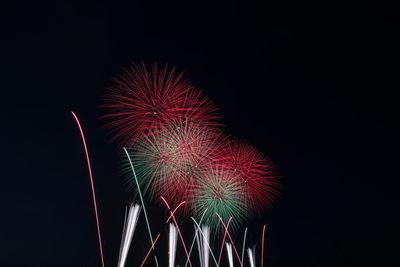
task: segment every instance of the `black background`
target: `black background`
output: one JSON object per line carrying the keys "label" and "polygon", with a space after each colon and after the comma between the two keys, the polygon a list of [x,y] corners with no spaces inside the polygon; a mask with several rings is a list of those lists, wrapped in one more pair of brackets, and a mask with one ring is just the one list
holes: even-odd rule
{"label": "black background", "polygon": [[[132,62],[167,63],[178,67],[218,105],[228,133],[243,137],[266,153],[278,165],[284,186],[282,199],[271,213],[250,223],[251,242],[258,240],[263,222],[268,224],[266,244],[266,266],[400,266],[399,172],[398,109],[398,30],[395,26],[396,9],[388,1],[265,1],[264,5],[256,2],[210,1],[177,2],[131,1],[127,4],[100,1],[48,2],[31,1],[27,3],[14,2],[12,6],[2,6],[0,15],[1,31],[1,161],[0,266],[100,266],[94,217],[85,162],[80,138],[69,111],[75,110],[84,124],[93,163],[107,267],[116,264],[124,214],[124,206],[129,197],[119,171],[119,154],[108,140],[100,117],[103,112],[99,107],[105,87],[111,85],[113,77]],[[142,220],[130,254],[129,266],[137,266],[150,246]],[[166,235],[167,226],[162,223],[167,213],[156,207],[150,207],[155,231]],[[160,241],[157,253],[164,259],[167,255],[165,238]],[[181,262],[185,255],[181,249],[178,258]],[[183,224],[187,233],[192,226]]]}

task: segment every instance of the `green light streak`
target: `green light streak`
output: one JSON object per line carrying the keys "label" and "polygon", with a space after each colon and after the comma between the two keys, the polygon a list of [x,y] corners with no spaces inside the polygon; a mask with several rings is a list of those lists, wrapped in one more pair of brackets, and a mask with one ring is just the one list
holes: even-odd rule
{"label": "green light streak", "polygon": [[[143,209],[148,230],[150,238],[152,245],[153,251],[154,249],[154,243],[151,231],[150,226],[148,219],[146,210],[141,192],[137,177],[131,160],[128,152],[125,147],[123,149],[125,152],[128,158],[135,180],[137,186],[138,192],[141,202]],[[159,266],[158,263],[157,257],[155,254],[155,260],[157,267]]]}
{"label": "green light streak", "polygon": [[[195,240],[198,234],[198,230],[195,226],[195,235],[192,242],[189,252],[189,256],[186,262],[185,267],[187,267],[188,261],[189,263],[189,258],[190,256],[195,243]],[[199,226],[201,225],[203,218],[207,210],[206,208],[205,211],[203,213],[199,222]]]}

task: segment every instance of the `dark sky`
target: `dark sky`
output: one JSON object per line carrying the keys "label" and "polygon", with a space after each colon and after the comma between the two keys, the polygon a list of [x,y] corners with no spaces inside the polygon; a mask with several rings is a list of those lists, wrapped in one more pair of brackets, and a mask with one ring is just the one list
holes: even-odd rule
{"label": "dark sky", "polygon": [[[116,265],[125,206],[129,196],[119,171],[119,155],[102,127],[101,97],[121,68],[138,61],[166,63],[177,66],[219,106],[227,132],[244,138],[264,152],[278,166],[284,186],[282,199],[271,212],[251,222],[252,242],[258,239],[263,222],[268,224],[266,247],[266,266],[400,266],[399,167],[398,88],[398,43],[399,30],[395,27],[396,9],[387,1],[265,1],[264,5],[250,1],[196,1],[164,2],[144,1],[122,4],[115,1],[86,1],[66,2],[54,0],[48,3],[33,1],[0,7],[1,38],[0,61],[2,161],[0,193],[2,211],[0,218],[0,266],[100,266],[90,188],[81,141],[69,111],[75,110],[84,124],[93,163],[107,267]],[[140,220],[128,266],[137,266],[149,245],[143,222]],[[161,223],[167,213],[156,207],[150,207],[156,232],[166,233],[166,226]],[[166,254],[166,239],[162,239],[158,251],[162,258]],[[192,226],[183,224],[187,232]]]}

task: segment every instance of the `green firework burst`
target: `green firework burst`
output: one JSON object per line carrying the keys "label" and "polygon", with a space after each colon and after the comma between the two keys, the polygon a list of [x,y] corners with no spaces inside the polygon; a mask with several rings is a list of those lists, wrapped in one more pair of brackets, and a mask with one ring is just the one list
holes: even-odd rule
{"label": "green firework burst", "polygon": [[245,219],[247,210],[246,203],[246,196],[243,189],[243,183],[235,176],[233,172],[228,171],[220,167],[211,167],[208,171],[202,172],[193,188],[193,198],[190,203],[193,209],[195,214],[200,215],[207,209],[203,221],[213,228],[217,228],[220,223],[217,213],[219,214],[225,223],[232,217],[232,221],[231,223],[233,230],[237,229]]}

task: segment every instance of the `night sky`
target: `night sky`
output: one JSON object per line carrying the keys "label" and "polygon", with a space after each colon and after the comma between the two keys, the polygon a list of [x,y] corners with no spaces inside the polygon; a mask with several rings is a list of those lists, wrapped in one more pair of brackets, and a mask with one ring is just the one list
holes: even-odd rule
{"label": "night sky", "polygon": [[[177,2],[131,1],[127,4],[101,1],[49,2],[30,1],[0,8],[1,42],[0,46],[1,126],[0,245],[0,266],[100,266],[95,223],[86,164],[80,138],[70,112],[76,110],[86,132],[94,170],[106,262],[107,266],[115,266],[117,262],[125,207],[130,198],[120,171],[120,154],[110,142],[100,117],[105,111],[100,108],[106,87],[111,85],[113,77],[134,61],[176,65],[219,106],[227,132],[245,139],[263,151],[278,167],[283,183],[282,198],[272,211],[249,222],[252,243],[259,239],[263,222],[268,225],[266,243],[266,266],[400,266],[399,163],[398,88],[399,30],[394,26],[398,11],[387,1],[275,1],[236,3],[229,1],[181,1]],[[127,266],[138,266],[150,245],[142,217]],[[167,233],[167,225],[162,224],[167,212],[158,206],[149,206],[155,232]],[[161,258],[166,256],[167,241],[165,236],[157,251]],[[186,233],[190,232],[191,224],[183,223]],[[178,258],[182,262],[184,255],[181,249]]]}

